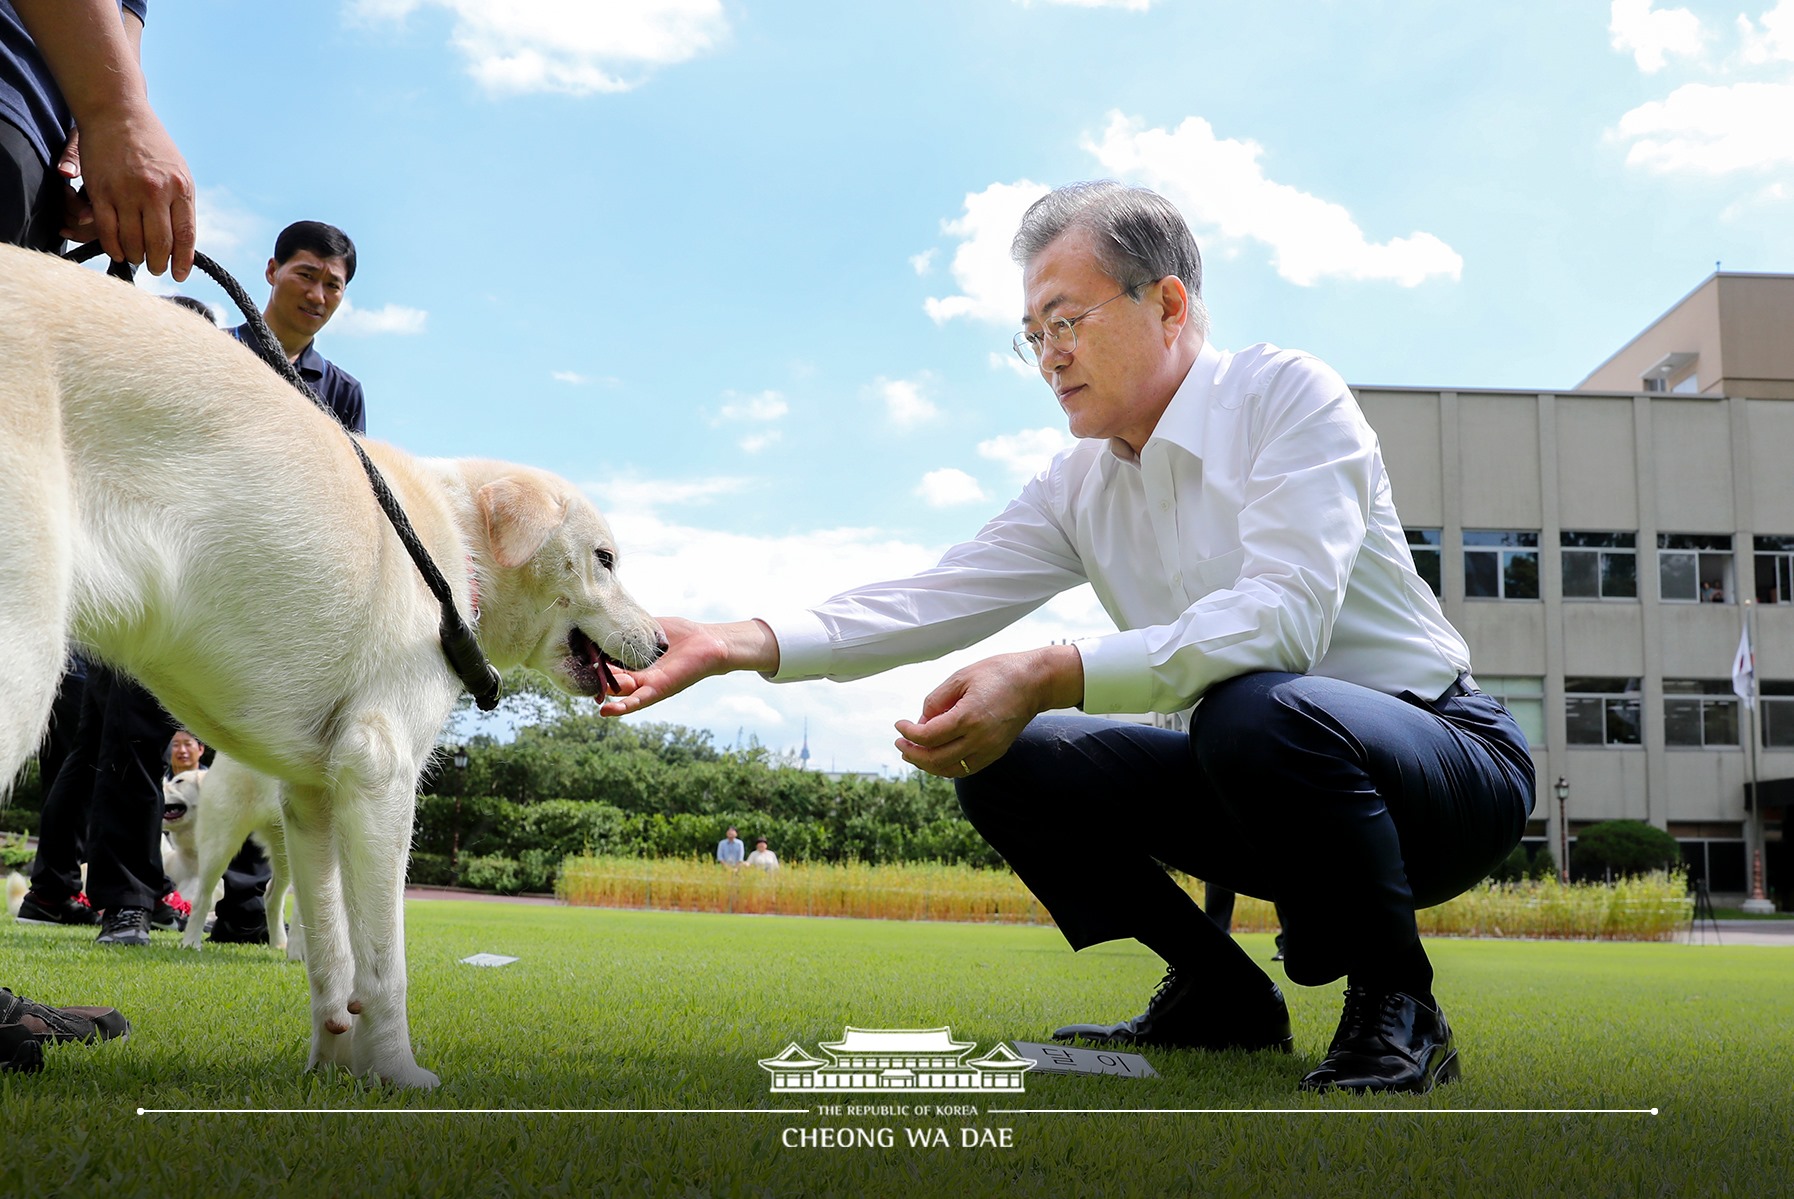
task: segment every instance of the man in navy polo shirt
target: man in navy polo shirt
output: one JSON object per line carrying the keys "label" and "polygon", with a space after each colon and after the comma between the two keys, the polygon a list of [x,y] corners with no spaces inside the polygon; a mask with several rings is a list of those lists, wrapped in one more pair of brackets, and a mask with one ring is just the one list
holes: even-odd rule
{"label": "man in navy polo shirt", "polygon": [[[351,239],[341,230],[324,222],[300,221],[287,226],[278,237],[265,273],[272,290],[262,315],[300,375],[346,428],[356,433],[366,433],[364,396],[359,382],[317,352],[312,341],[336,311],[356,270],[356,249]],[[246,323],[230,330],[241,342],[250,340]]]}
{"label": "man in navy polo shirt", "polygon": [[[308,220],[293,223],[280,233],[264,274],[272,290],[263,311],[263,318],[302,378],[343,426],[357,434],[366,433],[365,406],[361,383],[319,354],[312,342],[340,305],[356,269],[356,249],[351,239],[334,225]],[[219,901],[209,939],[220,943],[267,943],[264,895],[272,874],[270,862],[253,841],[247,841],[224,873],[224,895]],[[228,331],[240,341],[250,342],[247,322]]]}

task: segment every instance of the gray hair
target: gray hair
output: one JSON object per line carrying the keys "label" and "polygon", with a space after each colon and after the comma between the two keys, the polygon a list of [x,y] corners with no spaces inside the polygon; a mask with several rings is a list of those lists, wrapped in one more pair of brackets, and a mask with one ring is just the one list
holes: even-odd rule
{"label": "gray hair", "polygon": [[1174,274],[1185,284],[1190,300],[1190,321],[1199,335],[1207,337],[1210,320],[1201,296],[1202,267],[1199,249],[1182,216],[1166,199],[1149,189],[1127,186],[1111,180],[1076,182],[1055,189],[1029,206],[1011,243],[1012,259],[1024,266],[1070,229],[1083,228],[1091,234],[1099,266],[1136,299],[1150,282]]}

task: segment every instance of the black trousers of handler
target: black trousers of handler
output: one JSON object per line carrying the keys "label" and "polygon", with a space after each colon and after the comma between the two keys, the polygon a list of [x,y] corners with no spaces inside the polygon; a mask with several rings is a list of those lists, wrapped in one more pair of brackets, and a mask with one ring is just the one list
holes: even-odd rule
{"label": "black trousers of handler", "polygon": [[38,859],[32,874],[33,888],[51,899],[74,894],[82,889],[78,870],[84,845],[69,826],[85,812],[86,892],[94,908],[110,910],[132,907],[152,909],[169,888],[161,859],[163,753],[177,725],[150,694],[131,680],[98,666],[89,666],[83,697],[81,716],[74,743],[45,801]]}
{"label": "black trousers of handler", "polygon": [[1208,690],[1187,733],[1079,715],[1037,717],[1002,759],[956,784],[964,813],[1045,905],[1074,949],[1176,926],[1189,943],[1229,968],[1238,948],[1157,864],[1163,863],[1238,892],[1275,901],[1285,924],[1287,976],[1302,985],[1321,985],[1352,973],[1369,980],[1412,960],[1420,951],[1414,911],[1455,897],[1485,877],[1517,845],[1534,802],[1534,767],[1522,732],[1498,702],[1475,691],[1431,700],[1389,696],[1349,682],[1268,671],[1236,677]]}

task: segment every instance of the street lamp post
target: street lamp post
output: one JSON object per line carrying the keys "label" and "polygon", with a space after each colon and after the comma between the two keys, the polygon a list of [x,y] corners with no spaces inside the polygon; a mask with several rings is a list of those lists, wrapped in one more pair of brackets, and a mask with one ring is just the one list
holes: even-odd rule
{"label": "street lamp post", "polygon": [[450,862],[450,877],[458,881],[458,854],[459,826],[461,810],[461,796],[465,786],[464,774],[469,762],[467,747],[458,743],[452,751],[452,760],[457,772],[455,789]]}
{"label": "street lamp post", "polygon": [[1570,787],[1565,777],[1559,776],[1554,786],[1555,793],[1559,807],[1559,833],[1560,851],[1559,860],[1560,882],[1565,884],[1569,882],[1568,869],[1568,842],[1566,808]]}

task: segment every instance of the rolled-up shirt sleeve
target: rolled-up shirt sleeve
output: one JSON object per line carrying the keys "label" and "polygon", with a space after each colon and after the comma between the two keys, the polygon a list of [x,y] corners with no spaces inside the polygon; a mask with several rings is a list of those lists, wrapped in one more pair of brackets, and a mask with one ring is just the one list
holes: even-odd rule
{"label": "rolled-up shirt sleeve", "polygon": [[[1238,560],[1235,577],[1201,580],[1206,589],[1173,620],[1076,641],[1084,665],[1086,710],[1094,713],[1171,712],[1189,707],[1213,684],[1249,671],[1312,672],[1328,651],[1366,531],[1377,488],[1384,485],[1375,438],[1339,376],[1312,359],[1287,362],[1261,394],[1247,398],[1258,410],[1247,414],[1256,446],[1240,476],[1237,550],[1216,558]],[[1148,452],[1183,453],[1176,447],[1148,447]]]}

